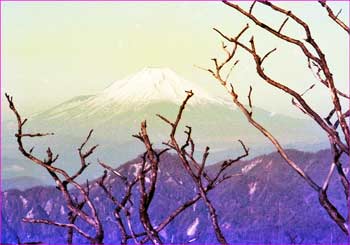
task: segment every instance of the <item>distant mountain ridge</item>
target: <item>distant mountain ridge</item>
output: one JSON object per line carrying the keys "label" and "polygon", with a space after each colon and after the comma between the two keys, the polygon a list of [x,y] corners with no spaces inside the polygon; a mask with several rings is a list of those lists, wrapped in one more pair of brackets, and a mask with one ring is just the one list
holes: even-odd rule
{"label": "distant mountain ridge", "polygon": [[[278,153],[273,153],[245,161],[241,161],[235,164],[228,170],[227,174],[240,174],[226,182],[208,195],[217,209],[220,224],[227,239],[230,243],[251,244],[298,244],[346,244],[346,237],[331,220],[319,204],[317,195],[309,187],[280,157]],[[20,222],[21,218],[27,216],[39,218],[45,218],[65,222],[67,210],[59,192],[53,187],[35,187],[24,191],[13,190],[2,192],[2,243],[17,243],[16,235],[24,242],[40,241],[46,243],[65,243],[65,230],[51,226],[27,224]],[[161,159],[158,182],[154,200],[150,208],[151,219],[156,225],[170,212],[183,202],[195,195],[196,189],[175,155],[166,153]],[[212,244],[216,242],[205,207],[202,202],[198,202],[173,221],[160,235],[163,243],[183,243],[194,242],[200,244]],[[316,153],[309,153],[292,150],[286,151],[316,182],[321,183],[327,174],[327,168],[330,164],[331,158],[329,151],[320,151]],[[91,197],[97,208],[105,227],[105,244],[115,244],[119,242],[117,227],[114,221],[112,203],[108,201],[100,188],[92,180]],[[330,185],[331,198],[340,210],[346,210],[345,197],[337,179],[333,178]],[[141,159],[137,158],[120,166],[117,170],[127,176],[133,176]],[[123,191],[121,180],[113,175],[109,175],[105,183],[112,185],[115,194]],[[216,164],[207,167],[208,174],[213,174],[220,165]],[[349,158],[342,159],[344,169],[349,175]],[[83,238],[75,235],[74,243],[87,243]],[[141,229],[139,222],[134,222],[137,231]],[[135,202],[135,213],[139,202]],[[81,221],[79,225],[85,226]]]}
{"label": "distant mountain ridge", "polygon": [[[104,140],[110,141],[114,133],[112,142],[124,143],[131,140],[131,135],[137,132],[141,121],[147,120],[151,131],[153,127],[153,137],[154,141],[164,140],[160,135],[168,135],[169,128],[155,114],[160,114],[171,119],[175,118],[180,105],[186,96],[185,91],[192,90],[195,94],[189,101],[183,116],[183,125],[190,125],[197,134],[196,142],[204,147],[204,144],[210,144],[212,149],[233,149],[227,146],[228,140],[232,142],[238,139],[247,140],[252,144],[264,142],[259,132],[250,126],[240,111],[236,109],[233,103],[211,94],[201,88],[196,84],[185,79],[169,68],[159,67],[146,67],[138,72],[115,82],[96,95],[78,96],[55,107],[36,115],[32,120],[34,125],[41,126],[62,135],[74,137],[81,137],[87,133],[89,129],[93,128],[101,134],[101,145]],[[269,112],[260,108],[254,107],[253,112],[254,117],[267,127],[273,129],[275,134],[288,144],[294,144],[298,143],[313,144],[322,142],[319,136],[320,130],[316,128],[310,120],[304,120]],[[227,132],[232,132],[230,136]]]}
{"label": "distant mountain ridge", "polygon": [[2,191],[8,190],[11,189],[25,190],[36,186],[45,186],[45,183],[41,180],[40,179],[29,176],[18,176],[20,177],[15,177],[11,178],[1,179],[2,183],[1,187]]}
{"label": "distant mountain ridge", "polygon": [[[256,156],[274,150],[271,145],[260,132],[250,125],[242,114],[232,103],[213,95],[202,89],[194,83],[186,80],[168,68],[153,68],[149,67],[115,82],[100,92],[94,95],[78,96],[60,104],[48,110],[30,117],[24,129],[34,132],[55,132],[54,136],[42,138],[34,142],[35,148],[34,152],[45,152],[48,145],[60,155],[60,160],[67,169],[71,170],[75,165],[70,163],[76,160],[76,149],[85,138],[90,129],[94,129],[93,142],[100,145],[96,153],[98,157],[110,162],[124,162],[141,153],[145,149],[131,136],[139,131],[141,121],[147,120],[150,138],[155,145],[159,146],[168,139],[170,127],[155,115],[160,114],[172,120],[176,117],[179,107],[186,95],[185,90],[193,90],[194,94],[184,112],[177,136],[180,140],[185,138],[183,131],[186,125],[192,126],[194,139],[199,152],[206,146],[210,146],[212,153],[209,160],[212,163],[223,157],[230,156],[241,150],[237,140],[241,138],[251,149],[251,154]],[[327,140],[326,135],[310,120],[305,120],[272,113],[262,109],[253,107],[253,116],[275,135],[284,146],[314,151],[322,148]],[[22,175],[29,169],[31,163],[26,162],[18,152],[16,142],[13,136],[15,132],[15,123],[7,125],[4,135],[4,148],[7,158],[18,159],[16,163],[25,169]],[[11,177],[21,175],[13,172],[6,172],[7,177]],[[94,164],[90,177],[96,177],[93,173],[97,171]],[[10,166],[10,162],[5,159],[4,166]],[[17,105],[19,112],[21,105]]]}

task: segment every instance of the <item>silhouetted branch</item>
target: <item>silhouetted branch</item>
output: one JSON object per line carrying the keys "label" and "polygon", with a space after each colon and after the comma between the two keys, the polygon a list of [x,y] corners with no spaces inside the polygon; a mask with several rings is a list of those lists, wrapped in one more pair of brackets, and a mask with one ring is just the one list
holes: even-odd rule
{"label": "silhouetted branch", "polygon": [[[15,134],[16,137],[43,137],[47,136],[54,135],[54,133],[37,133],[33,134],[27,133],[25,134]],[[23,122],[22,125],[23,127]]]}
{"label": "silhouetted branch", "polygon": [[252,14],[253,9],[256,3],[256,1],[253,1],[253,2],[250,7],[249,9],[249,13]]}
{"label": "silhouetted branch", "polygon": [[275,48],[269,51],[269,52],[264,55],[260,62],[261,65],[265,59],[268,58],[269,54],[270,55],[278,49]]}
{"label": "silhouetted branch", "polygon": [[[197,193],[193,198],[185,202],[176,209],[166,218],[157,226],[156,231],[160,232],[161,231],[169,224],[180,214],[188,208],[192,206],[194,204],[201,199],[201,194]],[[223,178],[218,181],[211,181],[205,188],[205,193],[207,193],[214,189],[220,184],[224,181],[232,177],[238,176],[241,174],[235,174],[233,175],[227,176],[223,176]],[[141,243],[145,243],[148,241],[148,237],[145,237],[141,242]],[[145,234],[139,234],[140,236]]]}
{"label": "silhouetted branch", "polygon": [[[313,49],[311,52],[302,41],[280,33],[259,20],[254,16],[241,8],[236,4],[230,2],[224,1],[225,4],[235,9],[253,21],[257,25],[279,38],[287,42],[291,43],[300,47],[308,60],[311,60],[318,64],[322,71],[326,79],[336,114],[340,123],[340,125],[345,136],[346,147],[339,139],[337,143],[349,156],[350,152],[350,132],[349,127],[342,115],[342,111],[336,87],[334,83],[333,76],[329,68],[324,54],[321,49],[313,38],[309,26],[305,22],[291,12],[275,5],[273,3],[266,1],[260,2],[273,10],[289,17],[304,29],[306,37],[305,41],[310,44]],[[257,69],[259,76],[273,86],[283,90],[288,93],[293,91],[285,91],[286,87],[276,83],[267,76],[259,66]],[[247,49],[247,47],[243,45],[239,45],[252,54],[256,63],[260,63],[261,61],[260,57],[252,50]],[[300,98],[295,97],[303,107],[308,107],[306,110],[312,109],[304,102],[300,101]],[[324,126],[321,121],[316,121],[328,134],[330,133]],[[290,94],[294,97],[298,94],[297,93]],[[308,111],[312,116],[316,116],[315,114]],[[313,51],[318,55],[312,55]]]}
{"label": "silhouetted branch", "polygon": [[241,145],[243,149],[244,153],[240,155],[234,159],[225,160],[221,165],[220,169],[212,180],[212,184],[216,182],[220,177],[221,176],[223,175],[224,171],[234,163],[235,163],[248,156],[249,154],[249,148],[245,146],[245,145],[242,140],[238,140]]}
{"label": "silhouetted branch", "polygon": [[278,30],[278,33],[280,33],[285,25],[289,19],[289,17],[287,17],[283,22]]}
{"label": "silhouetted branch", "polygon": [[339,19],[338,20],[339,13],[340,15],[341,10],[335,15],[331,8],[327,5],[326,0],[321,0],[323,1],[319,1],[319,2],[323,8],[324,7],[327,10],[329,17],[336,23],[344,30],[349,34],[350,34],[350,30],[349,26],[347,26],[344,22]]}
{"label": "silhouetted branch", "polygon": [[86,233],[75,225],[76,224],[71,224],[61,223],[54,221],[43,219],[26,218],[22,218],[23,222],[34,223],[44,224],[57,226],[59,227],[72,228],[80,234],[89,240],[93,240],[93,237]]}
{"label": "silhouetted branch", "polygon": [[[126,186],[126,190],[121,201],[119,202],[116,197],[112,194],[111,190],[107,188],[105,184],[105,180],[107,176],[107,170],[105,170],[103,175],[98,182],[99,185],[103,190],[107,196],[113,203],[115,205],[114,214],[119,229],[121,234],[121,244],[127,244],[127,242],[130,236],[127,233],[125,225],[121,216],[121,211],[125,211],[123,212],[127,215],[126,216],[130,213],[128,209],[126,208],[126,204],[131,201],[132,190],[135,185],[139,180],[140,179],[136,178],[132,181],[130,182],[126,181],[124,182]],[[105,164],[102,165],[111,170],[109,171],[113,172],[114,170],[109,166]]]}
{"label": "silhouetted branch", "polygon": [[[308,67],[312,72],[316,79],[320,81],[322,84],[328,88],[329,88],[329,85],[326,79],[322,77],[321,72],[322,72],[322,68],[317,63],[309,61],[311,60],[309,58],[308,60]],[[342,97],[348,99],[350,99],[350,96],[342,92],[338,89],[336,89],[337,94]],[[315,68],[318,70],[316,72],[312,69]]]}
{"label": "silhouetted branch", "polygon": [[250,110],[250,115],[252,115],[253,111],[252,101],[251,97],[253,88],[252,90],[252,86],[249,87],[248,99]]}
{"label": "silhouetted branch", "polygon": [[104,168],[110,171],[115,175],[122,179],[123,181],[127,181],[127,177],[124,176],[120,173],[108,165],[104,163],[99,160],[98,159],[98,163]]}
{"label": "silhouetted branch", "polygon": [[[185,150],[189,144],[191,137],[191,132],[189,127],[189,131],[185,132],[187,135],[187,139],[184,145],[182,146],[179,145],[175,136],[175,133],[184,110],[188,101],[193,95],[192,91],[187,92],[187,96],[181,105],[174,123],[169,120],[161,116],[158,116],[172,127],[170,135],[170,142],[165,144],[175,150],[188,174],[189,174],[196,186],[199,192],[201,198],[207,207],[214,232],[218,241],[223,244],[228,244],[221,230],[215,208],[214,207],[207,195],[206,187],[203,184],[202,179],[202,175],[206,178],[208,182],[208,186],[207,187],[213,185],[214,181],[210,179],[207,174],[204,176],[204,169],[207,158],[209,154],[209,147],[206,148],[203,154],[201,163],[200,164],[194,159],[192,149],[190,154]],[[216,74],[212,72],[213,76],[217,75],[225,63],[218,64],[217,59],[213,59],[216,69]],[[231,60],[231,55],[225,60]],[[198,170],[198,173],[194,172],[194,168]],[[245,31],[243,31],[238,35],[240,35]],[[236,51],[233,49],[233,53]]]}
{"label": "silhouetted branch", "polygon": [[[67,204],[68,209],[72,212],[72,215],[78,216],[94,228],[96,233],[95,236],[91,236],[77,227],[76,229],[74,224],[60,224],[62,223],[53,224],[61,227],[72,228],[82,235],[92,243],[102,243],[104,235],[103,229],[95,208],[88,195],[87,191],[71,177],[70,177],[68,173],[62,169],[53,166],[52,164],[58,159],[58,154],[54,157],[50,148],[47,149],[47,159],[42,160],[32,154],[33,147],[28,153],[23,144],[22,139],[22,135],[39,135],[37,134],[24,134],[22,128],[27,119],[23,121],[14,104],[12,96],[5,94],[10,108],[16,116],[17,122],[17,131],[16,136],[19,149],[23,156],[24,156],[33,162],[45,168],[56,183],[58,188],[61,192]],[[72,184],[79,192],[83,197],[91,212],[91,216],[78,207],[79,206],[73,199],[67,188],[67,183]],[[24,221],[35,223],[44,223],[39,219],[33,219],[29,220],[25,219]],[[82,161],[85,161],[85,158],[92,153],[93,149],[86,154],[81,157],[83,157]],[[58,174],[64,176],[64,181],[59,178]],[[47,225],[52,223],[45,221]]]}
{"label": "silhouetted branch", "polygon": [[[140,220],[147,234],[147,235],[154,244],[161,244],[162,242],[157,231],[154,228],[151,222],[148,212],[149,207],[153,199],[155,191],[155,186],[157,181],[158,173],[159,161],[159,157],[153,149],[147,133],[147,128],[146,121],[141,122],[141,128],[140,132],[137,137],[142,141],[145,146],[146,150],[145,154],[143,156],[143,160],[139,180],[140,201],[139,210]],[[149,158],[151,166],[148,191],[146,188],[145,179],[146,179],[144,170],[147,160]]]}
{"label": "silhouetted branch", "polygon": [[[225,4],[239,12],[250,19],[257,25],[281,40],[295,45],[301,49],[308,62],[308,66],[312,71],[312,66],[317,68],[316,76],[319,81],[328,88],[332,99],[333,108],[329,115],[324,119],[303,99],[303,95],[314,87],[314,83],[303,93],[299,93],[287,86],[275,80],[269,76],[265,72],[262,66],[263,61],[276,49],[273,49],[261,58],[257,52],[254,37],[251,38],[248,46],[239,41],[239,35],[235,37],[231,37],[214,28],[217,33],[228,41],[231,42],[235,50],[239,47],[246,51],[254,59],[257,74],[266,82],[276,88],[292,96],[292,104],[298,108],[304,113],[312,118],[322,129],[327,135],[334,148],[340,152],[349,155],[350,151],[350,139],[349,126],[346,121],[348,111],[343,114],[339,97],[349,98],[349,96],[339,91],[335,86],[332,74],[328,66],[325,56],[318,44],[314,39],[307,23],[290,11],[277,6],[269,1],[264,1],[258,2],[267,6],[273,10],[287,16],[278,31],[259,20],[259,18],[252,14],[251,8],[248,13],[237,4],[228,1],[224,1]],[[227,80],[223,79],[223,74],[220,73],[222,67],[215,66],[215,70],[207,69],[230,94],[235,105],[243,112],[249,123],[259,130],[262,134],[270,140],[284,160],[304,179],[309,186],[319,194],[319,201],[329,215],[346,234],[349,234],[345,220],[334,205],[330,202],[327,196],[327,190],[331,177],[334,172],[335,166],[339,169],[337,161],[338,155],[333,151],[334,160],[322,187],[320,186],[298,166],[298,164],[291,159],[277,139],[257,121],[252,117],[252,113],[239,101],[238,96],[233,85],[227,86]],[[306,39],[302,41],[290,36],[281,33],[283,27],[289,19],[304,29]],[[347,186],[348,180],[345,175],[341,178],[344,185],[344,190],[349,191]],[[337,130],[339,124],[344,137],[345,141],[344,143]],[[235,56],[231,52],[229,60],[224,60],[224,66],[228,65],[229,61]],[[337,119],[334,125],[330,122],[333,115],[336,115]],[[348,210],[348,217],[350,217],[350,204]],[[215,64],[220,63],[214,57]],[[252,108],[251,101],[249,101],[249,108]],[[308,43],[308,47],[304,43],[304,41]],[[321,3],[325,7],[326,3]],[[248,98],[251,92],[251,87]],[[341,176],[343,174],[337,173]]]}

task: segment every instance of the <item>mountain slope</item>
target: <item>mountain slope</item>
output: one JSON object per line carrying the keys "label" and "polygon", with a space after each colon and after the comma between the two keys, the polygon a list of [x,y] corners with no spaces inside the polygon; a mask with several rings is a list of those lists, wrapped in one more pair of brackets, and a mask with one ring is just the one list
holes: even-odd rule
{"label": "mountain slope", "polygon": [[[187,125],[192,126],[194,139],[199,150],[209,145],[213,153],[209,161],[214,162],[225,156],[230,156],[241,149],[236,140],[241,139],[249,146],[254,156],[273,150],[271,145],[260,132],[250,125],[240,111],[235,108],[233,104],[214,96],[200,88],[196,84],[186,80],[167,68],[145,68],[137,73],[115,82],[96,95],[78,96],[55,107],[29,118],[25,128],[33,132],[54,132],[55,136],[31,140],[30,144],[35,145],[35,152],[45,153],[47,147],[51,146],[60,156],[60,160],[65,168],[72,170],[75,166],[70,162],[77,161],[76,149],[85,138],[90,129],[94,129],[93,142],[100,145],[96,153],[99,158],[111,162],[125,162],[145,149],[131,136],[139,131],[141,121],[147,120],[149,134],[153,143],[158,146],[167,141],[170,129],[168,125],[158,118],[155,114],[160,114],[174,120],[177,114],[179,107],[186,95],[185,90],[193,90],[194,94],[184,112],[177,136],[181,140],[186,136],[182,133]],[[315,150],[322,148],[322,144],[327,141],[327,137],[312,121],[299,119],[277,114],[273,114],[260,108],[253,108],[253,117],[276,136],[284,146],[300,149]],[[16,159],[16,164],[26,169],[30,168],[32,164],[20,157],[14,136],[15,130],[13,122],[4,133],[4,148],[7,158]],[[99,170],[93,165],[90,177],[96,177],[95,173]],[[9,168],[11,163],[4,160],[4,166]],[[9,178],[15,174],[10,172]]]}
{"label": "mountain slope", "polygon": [[196,94],[189,102],[190,105],[211,103],[214,104],[227,104],[222,100],[209,95],[208,93],[193,83],[179,76],[172,70],[168,68],[150,68],[146,67],[140,71],[115,82],[96,95],[90,96],[80,96],[38,115],[38,117],[48,120],[69,116],[73,119],[81,117],[86,118],[86,116],[90,117],[101,116],[108,118],[108,114],[112,116],[118,113],[125,112],[132,110],[138,110],[150,104],[162,102],[171,103],[177,105],[181,104],[185,96],[185,91],[191,90]]}
{"label": "mountain slope", "polygon": [[[98,94],[89,96],[79,96],[60,105],[35,116],[33,122],[35,128],[48,131],[52,131],[67,138],[77,137],[82,138],[92,127],[96,132],[99,143],[103,144],[104,142],[122,144],[131,141],[131,135],[139,131],[140,121],[147,120],[155,142],[163,140],[169,131],[169,127],[155,115],[160,114],[171,119],[175,118],[180,105],[186,96],[185,90],[193,90],[195,94],[190,100],[184,113],[181,127],[188,125],[192,126],[195,134],[197,143],[203,147],[207,144],[218,151],[232,149],[228,144],[241,138],[254,146],[263,147],[266,142],[257,130],[250,125],[239,110],[230,102],[211,95],[193,83],[184,79],[168,68],[145,68],[137,73],[115,82]],[[283,143],[296,145],[300,143],[305,145],[323,142],[321,131],[309,120],[304,120],[290,117],[279,114],[274,114],[259,108],[253,108],[253,114],[255,118],[274,133]]]}
{"label": "mountain slope", "polygon": [[[290,169],[277,153],[263,155],[251,160],[238,162],[228,170],[227,174],[239,173],[240,175],[227,181],[219,188],[211,192],[209,196],[217,209],[220,224],[227,238],[230,243],[252,244],[263,243],[283,244],[298,243],[319,244],[346,243],[346,238],[328,216],[318,203],[317,196],[301,179],[297,174]],[[39,218],[49,217],[50,219],[64,221],[67,211],[57,189],[49,187],[36,187],[23,192],[15,190],[7,191],[2,193],[3,203],[2,212],[4,221],[2,242],[16,242],[13,237],[17,235],[24,241],[42,241],[46,243],[64,243],[64,229],[56,228],[51,226],[23,224],[19,221],[23,216],[30,215]],[[180,204],[193,196],[197,192],[176,156],[171,154],[165,154],[161,159],[159,178],[154,199],[150,208],[150,213],[154,224],[158,223]],[[202,202],[198,202],[178,217],[160,234],[164,243],[186,243],[190,241],[200,244],[212,244],[216,242],[205,207]],[[288,154],[319,183],[325,178],[331,157],[329,151],[322,151],[315,153],[306,153],[289,149]],[[105,244],[115,244],[119,242],[118,234],[112,211],[114,206],[108,201],[102,191],[97,185],[93,185],[90,192],[105,227]],[[330,186],[331,198],[340,210],[345,210],[345,199],[337,178],[333,178]],[[117,169],[125,175],[133,176],[140,162],[139,158],[122,165]],[[107,178],[107,183],[113,186],[113,190],[115,194],[123,192],[123,186],[118,178],[112,175]],[[216,164],[207,168],[208,174],[213,174],[220,165]],[[344,169],[349,175],[349,159],[343,159]],[[136,231],[141,231],[140,223],[134,220]],[[76,237],[75,243],[87,243],[80,237]],[[135,208],[133,212],[137,212],[138,202],[134,202]],[[136,191],[133,196],[138,197]]]}
{"label": "mountain slope", "polygon": [[19,176],[21,177],[17,177],[6,179],[2,179],[2,187],[1,185],[2,190],[15,189],[23,190],[31,188],[37,186],[42,186],[45,184],[40,179],[28,176]]}

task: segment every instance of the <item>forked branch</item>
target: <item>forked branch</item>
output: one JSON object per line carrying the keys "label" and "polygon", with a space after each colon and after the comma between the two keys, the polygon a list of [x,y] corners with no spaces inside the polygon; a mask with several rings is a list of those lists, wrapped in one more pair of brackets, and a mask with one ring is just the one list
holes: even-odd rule
{"label": "forked branch", "polygon": [[[12,96],[5,94],[10,108],[16,116],[17,122],[17,134],[16,132],[17,143],[19,147],[19,151],[28,159],[46,169],[57,185],[57,187],[61,192],[66,202],[68,208],[73,216],[78,216],[88,224],[95,230],[95,235],[90,235],[77,227],[73,223],[68,224],[56,223],[54,225],[68,228],[68,243],[71,242],[70,235],[71,229],[73,229],[92,243],[94,244],[103,242],[104,232],[95,207],[90,198],[88,193],[83,186],[77,183],[74,179],[83,173],[84,169],[86,168],[85,160],[93,151],[96,147],[91,148],[87,153],[80,155],[82,164],[76,175],[70,176],[67,172],[60,168],[54,167],[53,164],[58,158],[58,154],[54,157],[50,148],[47,149],[47,159],[41,159],[33,155],[33,147],[28,151],[26,150],[22,140],[23,136],[32,135],[29,137],[41,137],[48,134],[28,133],[29,134],[23,133],[23,126],[28,119],[22,120],[22,119],[14,104]],[[83,202],[90,208],[91,215],[82,210],[80,203],[76,202],[75,199],[67,188],[68,183],[73,185],[78,191],[84,200]],[[52,224],[49,221],[40,219],[24,219],[25,222]],[[83,143],[81,149],[85,144],[88,139]],[[62,180],[59,175],[63,176]]]}
{"label": "forked branch", "polygon": [[[257,74],[268,84],[284,92],[292,97],[292,103],[304,113],[313,119],[327,135],[331,144],[333,149],[333,163],[330,164],[330,169],[322,187],[317,184],[296,162],[291,159],[279,141],[254,118],[251,112],[252,104],[250,97],[252,88],[250,88],[248,97],[249,103],[249,109],[238,99],[238,95],[232,83],[228,86],[229,82],[225,79],[221,71],[222,67],[227,66],[234,57],[234,52],[227,55],[231,58],[223,61],[222,66],[218,67],[217,64],[220,63],[216,58],[211,59],[215,61],[215,69],[207,69],[226,90],[231,95],[233,103],[241,110],[248,121],[251,124],[270,140],[284,160],[299,174],[314,191],[318,193],[320,203],[335,222],[345,234],[349,235],[350,219],[346,220],[337,209],[329,200],[327,194],[328,185],[336,166],[344,188],[344,192],[349,192],[349,182],[346,176],[342,174],[342,169],[338,160],[343,153],[350,155],[350,141],[349,126],[346,121],[347,115],[347,111],[343,112],[340,104],[339,97],[350,98],[347,94],[340,92],[335,86],[332,74],[328,66],[326,58],[318,44],[313,37],[308,24],[289,10],[286,10],[268,1],[264,1],[258,2],[267,6],[278,13],[285,15],[285,19],[278,31],[259,20],[259,18],[252,14],[252,7],[248,12],[243,9],[237,4],[228,1],[224,1],[225,4],[241,13],[263,29],[272,34],[283,42],[287,42],[297,46],[301,49],[307,60],[309,69],[313,67],[317,68],[316,76],[321,83],[327,87],[330,95],[333,108],[328,117],[322,118],[306,101],[302,96],[314,87],[314,84],[303,93],[299,93],[283,83],[275,80],[264,71],[262,64],[266,59],[276,49],[273,49],[261,58],[257,50],[257,46],[253,36],[250,40],[250,45],[243,44],[239,39],[240,35],[234,37],[230,37],[217,29],[213,29],[222,37],[231,43],[235,50],[239,47],[246,51],[254,60]],[[304,29],[306,37],[306,40],[299,40],[282,32],[283,27],[289,19]],[[331,119],[334,114],[336,117],[336,122],[332,124]],[[329,11],[325,2],[320,3]],[[349,206],[348,215],[350,218],[350,204]],[[304,41],[310,45],[305,46]],[[348,193],[347,196],[347,203],[349,202]],[[344,137],[340,137],[341,133]]]}

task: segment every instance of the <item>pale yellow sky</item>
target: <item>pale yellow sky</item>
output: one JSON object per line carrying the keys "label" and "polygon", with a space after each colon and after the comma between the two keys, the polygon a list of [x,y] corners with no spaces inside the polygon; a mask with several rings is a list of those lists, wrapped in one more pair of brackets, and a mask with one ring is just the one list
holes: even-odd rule
{"label": "pale yellow sky", "polygon": [[[210,58],[217,56],[222,57],[222,51],[220,47],[221,38],[211,29],[216,27],[233,36],[249,21],[234,10],[219,2],[2,2],[2,92],[6,91],[14,95],[18,105],[29,114],[49,107],[77,95],[92,94],[97,93],[113,82],[139,70],[146,66],[163,66],[171,68],[186,78],[221,96],[226,95],[221,87],[207,74],[192,65],[211,66]],[[288,3],[276,3],[289,8],[309,22],[316,39],[324,50],[337,83],[341,89],[348,91],[349,67],[349,37],[328,18],[325,10],[316,2]],[[274,54],[266,64],[266,70],[275,77],[301,91],[310,86],[314,80],[306,65],[306,61],[300,50],[280,42],[251,24],[250,30],[243,40],[249,40],[254,33],[258,50],[263,53],[274,47],[278,47],[278,52]],[[255,105],[271,111],[290,113],[295,112],[290,105],[291,99],[263,84],[256,76],[252,59],[243,52],[239,52],[237,57],[242,60],[231,77],[246,96],[248,83],[255,86],[254,97]],[[313,92],[314,96],[308,95],[311,104],[320,110],[328,108],[329,96],[319,84]],[[269,23],[279,26],[285,18],[274,14],[263,6],[257,6],[256,13]],[[336,13],[341,7],[342,11],[340,18],[349,23],[349,2],[336,2],[331,4]],[[301,30],[294,28],[292,22],[288,22],[284,30],[300,38]],[[245,8],[248,3],[241,3]]]}

